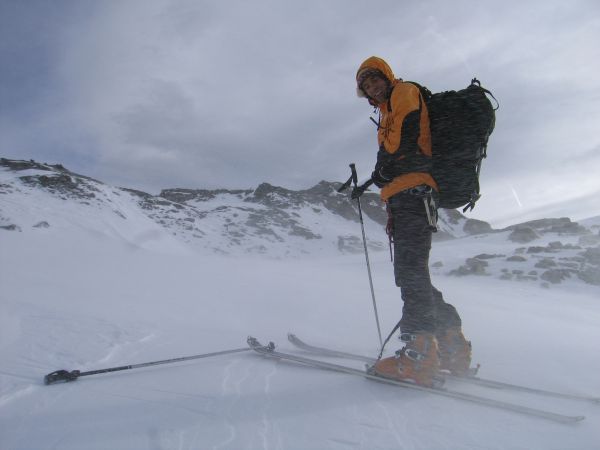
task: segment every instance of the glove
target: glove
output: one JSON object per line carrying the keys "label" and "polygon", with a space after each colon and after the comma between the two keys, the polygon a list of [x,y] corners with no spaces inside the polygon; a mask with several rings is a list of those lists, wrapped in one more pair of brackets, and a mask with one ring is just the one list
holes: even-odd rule
{"label": "glove", "polygon": [[377,162],[373,172],[371,178],[377,187],[381,188],[390,182],[395,178],[395,166],[397,162],[396,156],[387,152],[382,146],[377,155]]}
{"label": "glove", "polygon": [[368,187],[368,186],[367,182],[361,186],[357,186],[353,188],[351,195],[351,199],[355,200],[362,196]]}
{"label": "glove", "polygon": [[352,199],[358,199],[373,183],[372,179],[371,179],[366,182],[360,186],[355,186],[352,191],[351,196]]}

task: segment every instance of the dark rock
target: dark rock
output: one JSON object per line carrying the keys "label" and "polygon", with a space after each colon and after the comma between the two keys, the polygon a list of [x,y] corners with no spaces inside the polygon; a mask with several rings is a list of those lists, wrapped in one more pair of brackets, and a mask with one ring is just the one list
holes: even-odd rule
{"label": "dark rock", "polygon": [[477,255],[474,258],[484,260],[498,258],[505,257],[505,255],[501,254],[490,254],[485,253]]}
{"label": "dark rock", "polygon": [[600,286],[600,267],[591,267],[589,266],[584,269],[578,272],[577,275],[581,280],[589,284]]}
{"label": "dark rock", "polygon": [[469,235],[476,235],[489,233],[494,232],[490,224],[486,222],[478,220],[472,219],[467,219],[463,227],[463,231]]}
{"label": "dark rock", "polygon": [[12,160],[4,158],[0,158],[0,165],[8,168],[14,171],[20,171],[24,170],[33,169],[48,171],[52,171],[52,167],[45,164],[38,163],[32,160],[27,161],[23,160]]}
{"label": "dark rock", "polygon": [[580,264],[579,264],[575,262],[559,262],[559,266],[575,270],[577,270],[580,268]]}
{"label": "dark rock", "polygon": [[524,226],[519,226],[512,231],[508,237],[510,241],[518,243],[527,243],[539,238],[540,237],[533,228]]}
{"label": "dark rock", "polygon": [[22,231],[20,227],[14,224],[10,224],[8,225],[0,226],[0,229],[3,229],[9,231],[16,231],[20,232]]}
{"label": "dark rock", "polygon": [[584,252],[580,253],[580,256],[582,256],[588,264],[597,265],[595,266],[600,266],[600,247],[593,247],[585,250]]}
{"label": "dark rock", "polygon": [[485,261],[474,258],[469,258],[465,260],[465,264],[461,266],[457,269],[451,271],[450,275],[460,276],[469,275],[486,275],[486,268],[490,264],[486,261]]}
{"label": "dark rock", "polygon": [[583,246],[594,246],[600,244],[600,235],[596,235],[590,234],[579,237],[578,241],[578,245]]}
{"label": "dark rock", "polygon": [[546,247],[537,246],[527,247],[527,253],[532,254],[548,252],[552,252],[551,251],[548,247]]}
{"label": "dark rock", "polygon": [[541,279],[549,282],[553,284],[558,284],[567,279],[571,277],[571,271],[567,269],[549,269],[542,273],[540,277]]}
{"label": "dark rock", "polygon": [[543,258],[543,259],[536,263],[535,266],[536,268],[545,269],[552,268],[557,266],[557,264],[553,259],[549,258]]}
{"label": "dark rock", "polygon": [[253,190],[234,190],[218,189],[214,190],[194,189],[188,189],[176,188],[174,189],[165,189],[160,192],[159,196],[173,202],[180,203],[185,203],[191,201],[196,201],[201,202],[211,200],[221,194],[228,194],[244,198],[251,194]]}
{"label": "dark rock", "polygon": [[527,261],[527,258],[524,257],[519,255],[514,255],[507,258],[506,257],[506,261],[513,262],[523,262]]}
{"label": "dark rock", "polygon": [[550,218],[534,220],[510,226],[504,230],[513,230],[522,227],[528,227],[543,233],[552,232],[567,234],[585,234],[588,232],[586,228],[572,221],[566,217],[561,218]]}

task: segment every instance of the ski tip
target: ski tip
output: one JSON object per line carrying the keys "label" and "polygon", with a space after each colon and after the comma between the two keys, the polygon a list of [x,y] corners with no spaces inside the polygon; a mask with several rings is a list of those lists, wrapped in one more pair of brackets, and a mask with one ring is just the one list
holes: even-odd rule
{"label": "ski tip", "polygon": [[555,417],[551,419],[564,424],[573,424],[578,423],[586,419],[586,416],[581,415],[577,416],[572,416],[558,415],[558,417]]}

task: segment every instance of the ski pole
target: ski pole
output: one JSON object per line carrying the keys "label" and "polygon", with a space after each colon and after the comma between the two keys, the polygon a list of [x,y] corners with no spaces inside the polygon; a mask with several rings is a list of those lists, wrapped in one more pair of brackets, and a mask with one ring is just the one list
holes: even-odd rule
{"label": "ski pole", "polygon": [[79,370],[66,371],[68,370],[59,370],[45,375],[44,380],[44,384],[48,385],[62,381],[67,382],[74,381],[79,377],[118,371],[141,368],[146,367],[192,360],[246,351],[249,351],[249,347],[222,351],[197,355],[170,359],[122,366],[82,372]]}
{"label": "ski pole", "polygon": [[[373,304],[379,340],[381,346],[383,349],[383,344],[377,308],[374,291],[367,245],[365,230],[360,199],[360,195],[356,197],[357,202],[360,222],[361,226],[363,243],[365,254],[370,288]],[[339,193],[348,187],[353,182],[355,190],[358,186],[358,178],[356,168],[354,163],[350,163],[351,172],[351,176],[338,191]],[[370,183],[366,183],[363,186],[363,190],[367,188]]]}

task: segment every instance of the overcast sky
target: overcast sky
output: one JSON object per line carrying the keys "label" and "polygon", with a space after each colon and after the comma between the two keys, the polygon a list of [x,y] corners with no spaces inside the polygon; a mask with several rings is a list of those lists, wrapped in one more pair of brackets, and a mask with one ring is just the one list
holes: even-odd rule
{"label": "overcast sky", "polygon": [[375,127],[369,120],[373,108],[355,95],[355,70],[364,59],[375,54],[387,60],[398,78],[418,81],[435,91],[466,87],[475,75],[495,94],[501,105],[482,171],[482,198],[470,217],[487,220],[498,226],[524,219],[565,215],[577,219],[600,214],[600,1],[391,1],[135,0],[0,0],[0,156],[56,163],[111,184],[139,189],[155,194],[164,188],[254,188],[263,181],[293,189],[309,188],[321,180],[346,181],[349,162],[355,162],[363,179],[371,173],[377,149]]}

